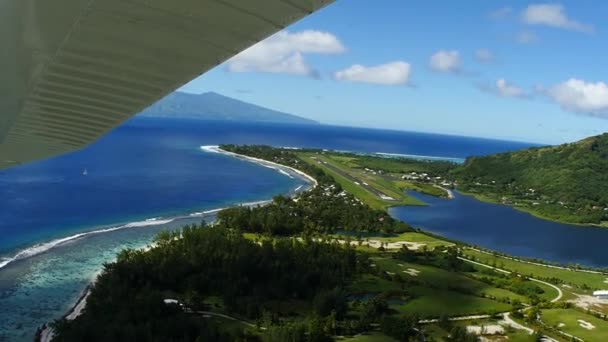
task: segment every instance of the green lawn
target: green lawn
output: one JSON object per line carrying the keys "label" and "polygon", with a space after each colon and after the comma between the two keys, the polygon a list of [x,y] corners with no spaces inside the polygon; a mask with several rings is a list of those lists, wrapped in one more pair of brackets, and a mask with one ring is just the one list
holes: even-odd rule
{"label": "green lawn", "polygon": [[445,314],[451,316],[459,316],[466,315],[483,314],[491,312],[502,312],[511,310],[511,305],[502,303],[485,298],[462,294],[457,292],[437,290],[425,287],[412,287],[407,290],[418,296],[402,305],[393,305],[392,308],[402,313],[417,314],[423,318],[435,318]]}
{"label": "green lawn", "polygon": [[[406,291],[410,293],[416,297],[403,304],[394,304],[390,307],[401,313],[416,314],[423,318],[436,318],[443,314],[454,316],[476,314],[481,314],[491,312],[502,312],[511,310],[511,305],[498,302],[493,300],[446,290],[435,289],[419,286],[407,287]],[[351,293],[371,294],[402,289],[399,284],[370,275],[366,275],[354,281],[347,290]]]}
{"label": "green lawn", "polygon": [[[538,296],[542,300],[550,301],[554,299],[558,294],[556,290],[552,287],[538,282],[533,283],[544,291],[544,292]],[[471,276],[476,277],[480,276],[484,276],[492,278],[500,278],[498,277],[505,274],[496,271],[492,271],[486,268],[476,265],[472,265],[480,272],[472,273]],[[525,303],[529,301],[527,298],[521,301]],[[487,273],[486,272],[491,271],[495,276]],[[563,293],[564,295],[569,292],[564,291]],[[485,273],[481,274],[481,272],[482,271]],[[565,298],[561,300],[566,300]]]}
{"label": "green lawn", "polygon": [[605,281],[608,279],[608,276],[604,275],[552,268],[547,266],[537,265],[507,259],[502,257],[498,257],[484,253],[475,251],[468,249],[464,249],[463,252],[466,256],[475,257],[477,261],[491,265],[495,264],[496,266],[510,271],[514,271],[523,275],[541,278],[557,278],[567,283],[581,287],[585,285],[595,289],[605,289],[608,285]]}
{"label": "green lawn", "polygon": [[319,160],[326,161],[343,172],[353,174],[352,170],[329,158],[319,155],[307,153],[300,153],[299,156],[302,160],[312,165],[319,167],[334,178],[342,187],[345,190],[358,198],[365,203],[376,209],[384,209],[390,206],[401,205],[422,205],[423,203],[404,193],[397,188],[386,190],[372,182],[368,184],[389,195],[393,195],[398,201],[386,201],[381,199],[375,194],[358,185],[355,184],[350,180],[320,164],[315,160],[310,157],[314,156]]}
{"label": "green lawn", "polygon": [[350,284],[348,288],[349,292],[362,294],[363,293],[375,293],[386,292],[400,289],[399,284],[369,274],[365,274],[355,280]]}
{"label": "green lawn", "polygon": [[[427,282],[430,286],[445,290],[455,290],[463,292],[468,292],[480,296],[491,296],[497,298],[504,298],[517,299],[523,302],[528,301],[525,297],[504,289],[494,287],[482,282],[468,277],[461,273],[451,272],[435,267],[402,262],[394,259],[387,258],[385,259],[374,259],[374,262],[383,270],[401,275],[405,277],[413,277],[419,280]],[[416,276],[413,276],[403,272],[403,270],[414,269],[421,272]]]}
{"label": "green lawn", "polygon": [[430,249],[440,246],[450,246],[454,244],[422,233],[414,232],[407,232],[401,234],[392,236],[376,237],[370,237],[368,238],[381,241],[392,242],[405,241],[412,242],[423,243]]}
{"label": "green lawn", "polygon": [[[566,325],[558,328],[560,330],[590,342],[603,342],[608,341],[608,322],[590,315],[571,309],[550,309],[542,311],[541,318],[545,324],[556,327],[561,323]],[[581,320],[592,324],[596,328],[590,329],[583,328],[578,320]]]}
{"label": "green lawn", "polygon": [[402,180],[397,180],[399,181],[394,181],[395,186],[403,190],[412,190],[423,193],[439,197],[447,198],[448,194],[443,190],[439,188],[433,186],[429,184],[417,183],[410,182]]}

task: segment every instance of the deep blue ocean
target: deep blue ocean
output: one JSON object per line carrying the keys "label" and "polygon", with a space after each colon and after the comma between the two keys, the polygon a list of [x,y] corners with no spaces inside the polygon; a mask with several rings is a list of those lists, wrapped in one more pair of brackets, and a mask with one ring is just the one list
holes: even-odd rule
{"label": "deep blue ocean", "polygon": [[290,192],[305,183],[302,179],[288,177],[270,168],[220,155],[201,151],[200,146],[226,143],[321,148],[347,151],[412,155],[460,160],[470,155],[480,155],[525,148],[533,144],[443,135],[317,125],[264,124],[141,118],[135,118],[105,136],[95,143],[80,151],[6,170],[0,172],[0,341],[30,341],[37,326],[65,314],[105,262],[112,261],[117,252],[126,247],[137,248],[147,245],[158,231],[178,227],[186,223],[199,222],[204,218],[190,215],[226,206],[268,199],[277,194]]}

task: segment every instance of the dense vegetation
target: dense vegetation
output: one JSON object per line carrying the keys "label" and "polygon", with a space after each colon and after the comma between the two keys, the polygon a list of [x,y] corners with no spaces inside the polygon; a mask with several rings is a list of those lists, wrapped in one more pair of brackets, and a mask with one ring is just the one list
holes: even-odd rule
{"label": "dense vegetation", "polygon": [[354,162],[351,166],[355,168],[367,168],[376,170],[380,170],[391,173],[399,173],[422,172],[437,175],[442,175],[457,167],[457,164],[447,161],[436,160],[436,161],[412,159],[413,158],[395,157],[382,157],[366,155],[345,153],[340,153],[339,155],[353,158]]}
{"label": "dense vegetation", "polygon": [[[326,316],[333,316],[334,321],[343,310],[343,300],[338,289],[344,286],[348,280],[369,267],[367,259],[352,248],[335,243],[323,243],[310,240],[278,239],[256,243],[246,239],[238,232],[216,227],[186,227],[180,232],[160,234],[155,247],[148,251],[126,250],[120,253],[116,262],[105,265],[104,270],[93,287],[84,313],[73,321],[62,320],[55,323],[58,341],[190,341],[198,340],[231,341],[248,338],[243,331],[229,331],[218,329],[195,312],[206,308],[205,299],[218,296],[228,312],[253,320],[266,318],[265,325],[279,324],[278,317],[293,315],[304,315],[319,323],[289,329],[289,333],[312,334],[319,337],[310,341],[322,341],[328,332],[324,330]],[[166,305],[163,298],[178,298],[188,309],[183,311],[178,305]],[[275,334],[277,329],[287,329],[274,327],[269,330],[269,335]],[[316,302],[316,311],[306,303]]]}
{"label": "dense vegetation", "polygon": [[504,203],[527,207],[543,216],[562,221],[577,223],[598,223],[608,218],[608,180],[608,133],[574,143],[551,147],[542,147],[481,157],[470,157],[461,168],[454,171],[453,176],[458,180],[460,189],[489,196]]}
{"label": "dense vegetation", "polygon": [[339,230],[359,231],[392,233],[412,230],[408,225],[392,218],[383,210],[373,209],[342,189],[334,179],[319,168],[301,161],[294,152],[263,146],[242,146],[226,145],[221,147],[232,152],[272,161],[299,169],[312,176],[318,181],[319,185],[315,188],[298,196],[297,200],[283,196],[276,196],[271,204],[261,207],[254,208],[246,207],[234,207],[219,213],[218,218],[219,224],[230,227],[237,227],[246,232],[263,233],[271,235],[283,235],[329,233]]}
{"label": "dense vegetation", "polygon": [[[116,262],[107,264],[92,289],[85,311],[73,321],[59,320],[53,323],[57,341],[262,341],[266,342],[291,341],[298,342],[331,341],[336,337],[369,333],[353,340],[384,340],[413,341],[425,335],[427,341],[478,341],[477,337],[468,333],[464,322],[451,321],[449,317],[488,313],[496,319],[498,313],[513,310],[512,316],[547,332],[538,318],[544,313],[560,309],[578,319],[579,315],[567,302],[548,303],[557,295],[552,289],[524,276],[529,275],[555,283],[587,284],[589,276],[601,287],[606,275],[576,273],[505,259],[497,264],[493,255],[464,250],[459,246],[418,233],[389,234],[353,241],[347,236],[324,235],[339,229],[363,232],[393,232],[408,229],[390,218],[385,211],[372,209],[341,189],[334,179],[313,163],[305,163],[292,151],[259,146],[249,147],[223,146],[226,149],[292,166],[314,176],[320,182],[316,188],[295,198],[276,196],[268,206],[254,208],[238,207],[221,211],[214,225],[186,226],[181,231],[160,233],[150,250],[127,250],[120,253]],[[422,248],[389,249],[388,243],[401,240],[425,242]],[[467,262],[462,256],[512,270],[513,274],[505,274]],[[378,249],[369,247],[370,238],[382,241]],[[419,319],[440,318],[436,323],[425,324]],[[167,298],[176,299],[178,303],[164,303]],[[593,323],[600,328],[606,323],[598,320]]]}

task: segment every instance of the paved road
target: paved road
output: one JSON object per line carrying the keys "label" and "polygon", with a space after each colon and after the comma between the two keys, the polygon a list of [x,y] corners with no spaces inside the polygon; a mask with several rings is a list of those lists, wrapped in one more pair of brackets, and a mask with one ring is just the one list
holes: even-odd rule
{"label": "paved road", "polygon": [[323,166],[338,174],[347,179],[369,191],[384,200],[393,201],[397,200],[383,193],[377,189],[356,178],[349,174],[332,165],[331,164],[320,159],[316,160],[321,162]]}

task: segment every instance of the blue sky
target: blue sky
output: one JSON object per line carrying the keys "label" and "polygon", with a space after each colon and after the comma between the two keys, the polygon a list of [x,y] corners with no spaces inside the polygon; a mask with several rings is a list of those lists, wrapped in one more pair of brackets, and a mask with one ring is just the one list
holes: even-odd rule
{"label": "blue sky", "polygon": [[466,135],[546,143],[561,143],[608,131],[608,20],[608,1],[563,1],[556,4],[524,1],[416,1],[386,0],[374,2],[351,0],[341,0],[289,27],[284,31],[253,47],[187,84],[181,90],[196,93],[214,91],[246,101],[331,124]]}

